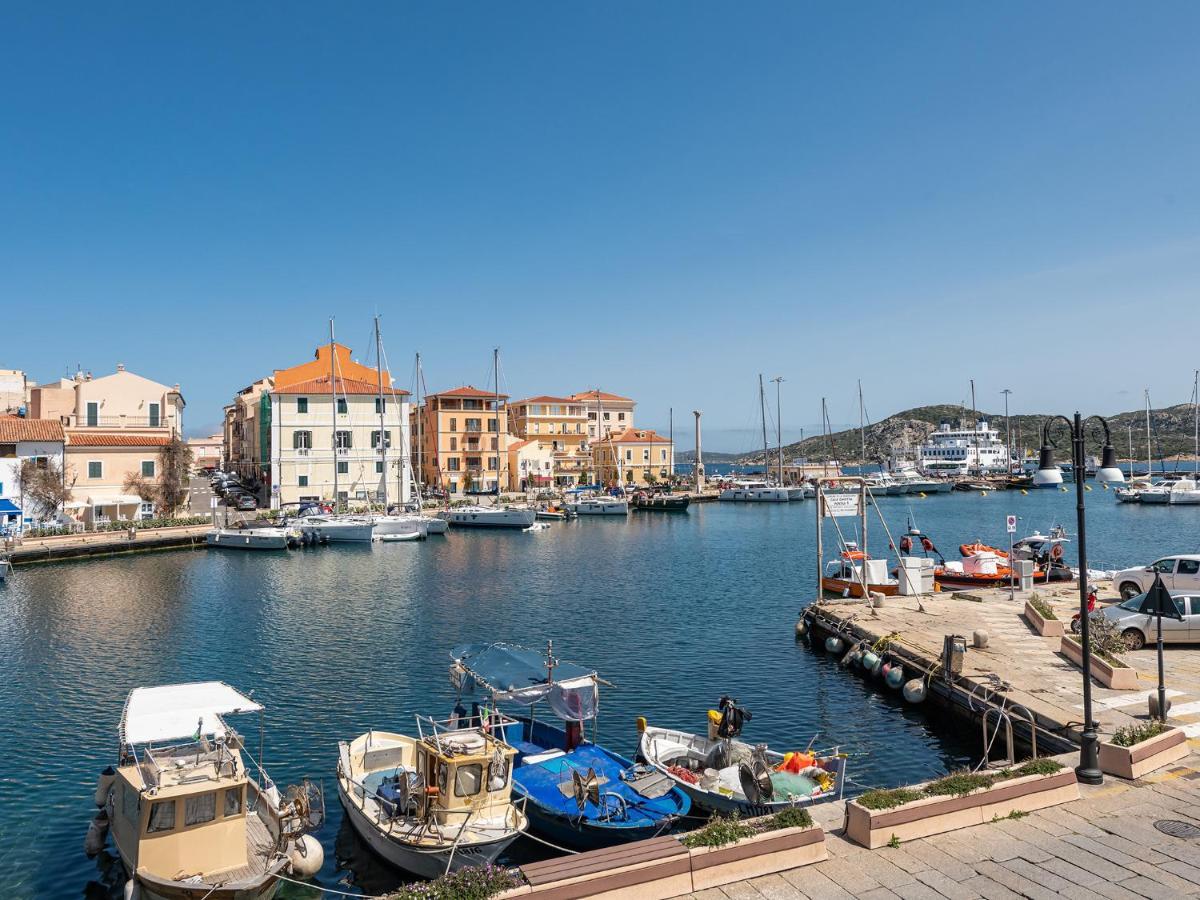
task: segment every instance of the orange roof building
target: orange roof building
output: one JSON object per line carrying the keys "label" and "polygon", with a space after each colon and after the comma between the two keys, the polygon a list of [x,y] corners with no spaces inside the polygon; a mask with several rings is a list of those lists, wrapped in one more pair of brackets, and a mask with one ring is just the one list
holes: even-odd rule
{"label": "orange roof building", "polygon": [[671,440],[650,429],[635,429],[629,428],[618,432],[610,433],[595,444],[593,449],[600,478],[604,484],[622,483],[635,485],[667,480],[674,472],[674,448]]}
{"label": "orange roof building", "polygon": [[414,465],[423,485],[439,489],[454,497],[460,497],[469,492],[488,492],[509,489],[509,446],[513,441],[509,434],[508,394],[499,393],[499,404],[495,392],[464,385],[455,388],[427,395],[423,405],[413,411],[410,429],[414,440]]}
{"label": "orange roof building", "polygon": [[588,436],[593,441],[613,431],[619,431],[633,427],[636,402],[630,398],[596,389],[570,395],[568,400],[583,404],[588,423]]}

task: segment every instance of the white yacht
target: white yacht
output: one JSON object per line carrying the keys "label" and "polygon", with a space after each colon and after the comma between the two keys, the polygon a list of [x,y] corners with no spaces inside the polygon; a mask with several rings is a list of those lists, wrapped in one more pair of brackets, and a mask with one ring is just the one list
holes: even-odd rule
{"label": "white yacht", "polygon": [[312,877],[322,867],[322,844],[307,833],[320,825],[325,811],[319,788],[308,782],[289,788],[283,796],[251,756],[249,768],[243,758],[245,740],[224,721],[230,715],[260,712],[263,706],[221,681],[138,688],[128,694],[119,727],[117,763],[101,772],[94,797],[99,811],[85,838],[85,851],[94,856],[103,849],[109,833],[129,877],[123,896],[152,900],[270,900],[278,890],[280,877]]}
{"label": "white yacht", "polygon": [[600,495],[578,497],[575,501],[568,501],[563,504],[567,509],[579,516],[623,516],[629,513],[629,503],[626,498]]}
{"label": "white yacht", "polygon": [[303,535],[310,540],[318,543],[349,542],[371,542],[374,538],[375,523],[369,518],[354,516],[308,515],[300,518],[296,523]]}
{"label": "white yacht", "polygon": [[429,530],[424,517],[414,514],[401,513],[399,514],[377,515],[369,516],[373,524],[373,539],[379,539],[385,536],[417,534],[419,538],[427,537]]}
{"label": "white yacht", "polygon": [[732,486],[721,491],[718,499],[722,501],[747,502],[788,502],[790,498],[790,492],[788,488],[770,484],[764,481],[738,480],[733,482]]}
{"label": "white yacht", "polygon": [[997,429],[990,427],[988,420],[980,419],[973,428],[961,427],[952,427],[948,421],[943,421],[918,450],[919,467],[925,474],[946,477],[961,477],[975,474],[1006,473],[1008,469],[1007,451],[1004,442],[999,439]]}
{"label": "white yacht", "polygon": [[509,508],[478,506],[461,506],[451,508],[439,513],[439,517],[456,528],[465,527],[492,528],[527,528],[533,524],[536,519],[536,511],[530,508]]}
{"label": "white yacht", "polygon": [[256,527],[243,529],[229,528],[215,528],[206,535],[206,546],[227,549],[254,550],[279,550],[298,545],[300,535],[298,530],[280,527]]}

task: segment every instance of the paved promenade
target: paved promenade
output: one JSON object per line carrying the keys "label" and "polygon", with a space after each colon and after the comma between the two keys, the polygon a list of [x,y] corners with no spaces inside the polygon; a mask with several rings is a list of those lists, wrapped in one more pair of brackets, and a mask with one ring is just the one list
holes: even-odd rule
{"label": "paved promenade", "polygon": [[829,861],[692,894],[698,900],[804,900],[876,900],[897,897],[915,900],[954,900],[1068,897],[1076,900],[1170,898],[1200,895],[1200,836],[1188,839],[1169,836],[1153,827],[1159,820],[1177,820],[1200,827],[1200,754],[1192,740],[1193,754],[1176,764],[1133,784],[1109,777],[1101,787],[1081,786],[1081,801],[1003,820],[870,852],[841,838],[841,805],[820,809],[814,817],[826,827]]}

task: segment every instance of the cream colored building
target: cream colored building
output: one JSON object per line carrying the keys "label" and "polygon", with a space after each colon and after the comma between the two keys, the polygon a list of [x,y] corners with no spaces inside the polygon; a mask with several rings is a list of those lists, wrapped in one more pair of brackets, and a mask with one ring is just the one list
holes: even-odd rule
{"label": "cream colored building", "polygon": [[587,421],[587,435],[593,443],[599,438],[611,432],[619,432],[633,427],[636,402],[629,398],[597,390],[591,390],[570,395],[569,402],[582,404]]}
{"label": "cream colored building", "polygon": [[667,480],[674,470],[674,449],[671,440],[647,429],[625,429],[598,441],[594,448],[600,479],[603,484],[610,485],[619,483],[637,485]]}
{"label": "cream colored building", "polygon": [[425,397],[425,404],[414,412],[413,431],[419,431],[421,443],[418,452],[423,485],[440,488],[453,496],[460,496],[468,491],[496,491],[498,485],[506,488],[510,482],[507,448],[509,444],[507,395],[499,394],[499,404],[495,394],[468,385]]}
{"label": "cream colored building", "polygon": [[526,492],[553,485],[555,461],[553,452],[547,444],[536,440],[527,440],[513,439],[508,446],[508,474],[507,489],[514,492]]}
{"label": "cream colored building", "polygon": [[222,431],[205,437],[187,439],[187,443],[193,454],[192,463],[192,472],[198,472],[202,470],[219,468],[223,459],[224,437]]}
{"label": "cream colored building", "polygon": [[543,470],[525,477],[536,479],[528,482],[532,486],[551,486],[566,487],[590,482],[593,476],[592,455],[588,434],[589,422],[584,404],[567,398],[547,396],[538,396],[510,403],[509,427],[512,434],[520,439],[537,441],[540,449],[550,453],[553,464],[547,478]]}
{"label": "cream colored building", "polygon": [[267,391],[270,465],[268,478],[272,509],[306,500],[332,501],[335,496],[343,507],[357,508],[379,503],[386,496],[389,505],[408,503],[412,498],[412,472],[409,463],[409,431],[410,409],[407,392],[393,387],[388,371],[382,371],[383,397],[379,398],[379,370],[352,361],[350,348],[333,343],[333,366],[337,377],[331,380],[330,344],[318,347],[314,360],[285,370],[275,370],[272,387]]}
{"label": "cream colored building", "polygon": [[11,414],[18,414],[27,406],[30,388],[34,386],[29,383],[24,372],[20,370],[10,369],[0,369],[0,415]]}
{"label": "cream colored building", "polygon": [[30,415],[35,418],[59,420],[65,430],[65,477],[74,495],[67,505],[67,513],[89,525],[111,521],[144,519],[156,516],[155,506],[125,488],[126,481],[134,475],[154,485],[161,477],[159,453],[172,439],[182,433],[184,401],[178,385],[167,386],[131,372],[119,363],[115,373],[97,378],[82,372],[73,377],[30,389]]}

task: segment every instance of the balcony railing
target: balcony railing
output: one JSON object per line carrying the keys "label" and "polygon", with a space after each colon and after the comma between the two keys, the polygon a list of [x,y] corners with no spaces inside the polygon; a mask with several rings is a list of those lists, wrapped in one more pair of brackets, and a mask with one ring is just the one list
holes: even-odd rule
{"label": "balcony railing", "polygon": [[154,417],[146,416],[118,415],[112,416],[78,416],[73,414],[60,417],[64,426],[74,428],[168,428],[172,424],[163,416]]}

